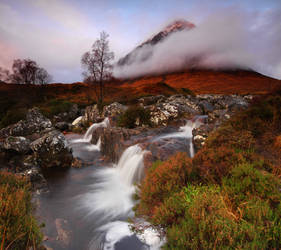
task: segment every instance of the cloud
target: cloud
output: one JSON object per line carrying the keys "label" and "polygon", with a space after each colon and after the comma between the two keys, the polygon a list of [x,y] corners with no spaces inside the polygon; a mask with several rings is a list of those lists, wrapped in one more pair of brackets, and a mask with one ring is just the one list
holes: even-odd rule
{"label": "cloud", "polygon": [[[156,33],[166,24],[176,18],[184,17],[188,20],[197,24],[198,30],[188,34],[178,34],[155,48],[151,61],[133,68],[124,69],[118,74],[129,75],[137,74],[139,69],[143,74],[151,69],[158,71],[168,67],[177,68],[185,58],[181,48],[189,49],[191,55],[201,47],[202,52],[210,49],[208,42],[216,53],[211,53],[205,62],[218,64],[229,58],[236,62],[245,63],[256,66],[263,73],[280,71],[280,50],[275,49],[280,43],[280,9],[281,1],[277,0],[264,1],[260,0],[215,0],[211,2],[206,0],[199,1],[171,0],[162,1],[156,0],[111,0],[103,1],[83,0],[79,1],[71,0],[0,0],[0,65],[9,68],[14,58],[31,58],[47,69],[49,73],[53,75],[56,82],[74,82],[82,79],[80,59],[82,54],[89,50],[94,41],[99,37],[99,32],[103,30],[109,33],[110,47],[115,53],[117,59],[125,55],[139,44]],[[216,12],[219,8],[233,6],[245,10],[236,12],[227,11],[227,15],[233,13],[238,16],[229,18],[222,12]],[[176,48],[171,51],[173,43],[177,44]],[[234,34],[230,33],[233,25]],[[240,37],[234,37],[236,33]],[[185,41],[189,41],[187,46]],[[260,54],[257,58],[255,54]]]}
{"label": "cloud", "polygon": [[[153,47],[149,45],[145,46],[135,54],[134,63],[128,66],[120,67],[116,66],[113,74],[117,77],[126,78],[135,77],[143,75],[178,70],[187,67],[187,63],[196,58],[196,66],[215,69],[225,69],[236,68],[253,69],[266,74],[276,77],[280,77],[281,53],[280,47],[281,41],[281,21],[280,10],[269,10],[265,12],[248,12],[238,8],[225,8],[219,11],[214,12],[207,17],[193,29],[188,31],[176,32],[160,43]],[[150,58],[142,63],[139,59],[150,53],[152,54]]]}
{"label": "cloud", "polygon": [[[1,33],[0,43],[1,51],[0,64],[6,68],[10,68],[14,59],[19,58],[30,58],[36,61],[42,66],[46,68],[50,74],[55,76],[55,81],[70,82],[81,80],[80,58],[83,53],[89,49],[94,40],[94,36],[98,36],[98,32],[87,24],[80,14],[71,9],[69,6],[60,4],[55,6],[54,1],[50,1],[49,8],[46,1],[37,1],[29,0],[25,2],[30,4],[29,8],[39,8],[40,10],[36,11],[37,15],[42,19],[34,20],[35,16],[28,18],[24,16],[21,12],[4,3],[0,3],[0,35]],[[42,17],[41,8],[44,13],[45,17]]]}

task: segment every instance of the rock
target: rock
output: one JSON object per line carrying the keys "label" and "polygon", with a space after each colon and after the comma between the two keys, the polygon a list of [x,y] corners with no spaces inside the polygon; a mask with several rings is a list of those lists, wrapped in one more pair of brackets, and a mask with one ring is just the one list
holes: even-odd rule
{"label": "rock", "polygon": [[112,125],[116,125],[119,117],[122,114],[127,110],[127,106],[121,104],[117,102],[115,102],[109,105],[104,107],[103,112],[103,117],[109,117]]}
{"label": "rock", "polygon": [[208,136],[210,132],[214,130],[214,126],[213,126],[209,124],[203,124],[198,127],[199,128],[194,128],[192,132],[193,136],[193,144],[195,148],[197,151],[203,147]]}
{"label": "rock", "polygon": [[159,99],[157,103],[153,105],[152,105],[146,107],[149,108],[151,112],[151,121],[154,125],[155,126],[165,126],[171,122],[183,117],[188,119],[194,116],[194,115],[201,114],[201,109],[198,104],[198,102],[195,97],[189,96],[186,97],[182,95],[173,95],[168,98],[162,102],[159,101],[164,99]]}
{"label": "rock", "polygon": [[[6,138],[3,143],[2,146],[3,149],[6,150],[14,151],[21,154],[25,154],[29,152],[31,150],[30,145],[30,140],[24,137],[20,136],[18,137],[10,136]],[[0,146],[1,148],[1,143]]]}
{"label": "rock", "polygon": [[55,221],[56,229],[58,234],[57,239],[60,243],[61,245],[65,247],[69,246],[71,239],[72,235],[72,231],[71,231],[69,226],[67,220],[61,219],[62,218],[57,218]]}
{"label": "rock", "polygon": [[159,104],[150,106],[150,112],[151,116],[150,121],[156,126],[162,125],[165,126],[168,124],[169,120],[171,120],[177,118],[179,114],[178,107],[175,105],[167,103],[163,103],[165,104]]}
{"label": "rock", "polygon": [[76,118],[72,123],[73,126],[80,126],[83,116],[80,116]]}
{"label": "rock", "polygon": [[118,116],[125,112],[125,111],[127,108],[126,106],[121,104],[117,102],[115,102],[111,104],[104,107],[102,112],[99,112],[97,105],[90,106],[86,107],[85,114],[82,118],[81,123],[86,124],[91,123],[95,123],[100,122],[106,117],[110,118],[110,119],[114,124],[117,120]]}
{"label": "rock", "polygon": [[61,131],[65,131],[70,129],[71,126],[72,125],[66,122],[59,122],[57,123],[56,123],[54,127],[59,130]]}
{"label": "rock", "polygon": [[43,167],[55,167],[53,166],[62,167],[67,167],[71,166],[72,159],[72,155],[69,149],[68,149],[66,140],[63,134],[56,130],[52,130],[40,138],[36,140],[31,143],[31,149],[33,150],[36,161]]}
{"label": "rock", "polygon": [[109,127],[105,128],[99,128],[94,131],[92,138],[91,143],[96,144],[99,138],[101,139],[100,151],[106,158],[115,163],[117,163],[121,155],[126,148],[136,143],[134,142],[136,141],[130,141],[131,137],[140,133],[140,130],[136,129],[129,129],[117,127]]}
{"label": "rock", "polygon": [[94,105],[86,107],[84,117],[83,115],[82,122],[83,124],[94,123],[100,122],[103,118],[102,114],[99,112],[97,104]]}
{"label": "rock", "polygon": [[204,100],[200,102],[199,106],[201,107],[203,114],[207,114],[214,111],[214,108],[212,104],[205,100]]}
{"label": "rock", "polygon": [[109,118],[117,116],[125,112],[127,108],[128,107],[117,102],[115,102],[109,105],[104,107],[103,112],[103,116],[106,117],[111,117]]}
{"label": "rock", "polygon": [[38,108],[33,108],[28,111],[25,120],[21,120],[17,123],[9,126],[0,130],[0,137],[4,138],[10,136],[29,136],[34,134],[38,134],[44,130],[48,129],[47,130],[52,128],[52,124],[51,121],[40,113]]}
{"label": "rock", "polygon": [[81,111],[79,109],[77,104],[73,104],[69,110],[67,111],[69,112],[63,112],[58,114],[53,117],[53,121],[54,123],[63,122],[69,122],[69,123],[74,120],[77,116],[81,115]]}
{"label": "rock", "polygon": [[165,100],[165,96],[161,95],[156,95],[158,96],[150,96],[141,98],[137,101],[142,105],[145,106],[154,104],[158,102],[159,103],[163,102]]}
{"label": "rock", "polygon": [[23,172],[21,175],[25,176],[31,182],[33,190],[44,189],[42,188],[47,188],[47,182],[43,175],[38,167],[31,167],[31,168]]}

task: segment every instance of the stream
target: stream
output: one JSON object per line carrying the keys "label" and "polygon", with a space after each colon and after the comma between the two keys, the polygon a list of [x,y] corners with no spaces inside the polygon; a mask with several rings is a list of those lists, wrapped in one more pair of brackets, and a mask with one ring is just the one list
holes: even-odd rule
{"label": "stream", "polygon": [[[146,151],[136,144],[127,148],[123,153],[117,164],[111,164],[103,161],[99,151],[100,147],[100,139],[96,145],[90,144],[92,132],[98,127],[104,127],[109,126],[108,118],[102,122],[91,126],[84,136],[74,134],[66,135],[69,145],[72,149],[74,157],[81,159],[83,163],[83,167],[79,169],[74,168],[45,170],[43,174],[47,180],[48,184],[48,191],[44,192],[37,192],[34,199],[37,204],[36,214],[40,221],[45,223],[43,230],[45,237],[44,245],[55,250],[70,250],[85,249],[97,250],[101,249],[108,250],[114,249],[118,250],[159,249],[164,242],[164,239],[160,239],[158,232],[151,230],[146,231],[143,235],[137,235],[130,231],[129,227],[128,218],[133,217],[134,213],[132,209],[135,204],[133,197],[136,190],[135,184],[140,182],[143,175],[143,157]],[[196,125],[194,122],[188,121],[186,125],[182,127],[176,132],[154,136],[153,141],[167,140],[167,138],[173,138],[173,142],[187,140],[185,151],[193,158],[194,152],[192,141],[192,128]]]}

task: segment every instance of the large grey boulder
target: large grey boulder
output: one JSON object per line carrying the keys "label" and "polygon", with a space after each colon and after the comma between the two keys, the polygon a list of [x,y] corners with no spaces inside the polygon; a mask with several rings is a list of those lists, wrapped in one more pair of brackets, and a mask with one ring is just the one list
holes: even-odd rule
{"label": "large grey boulder", "polygon": [[57,130],[53,130],[36,140],[31,143],[31,148],[34,153],[34,157],[41,167],[67,167],[71,166],[71,163],[73,159],[71,152],[67,146],[67,142],[63,134]]}
{"label": "large grey boulder", "polygon": [[47,130],[52,128],[52,124],[50,120],[42,115],[39,110],[38,108],[33,108],[28,111],[25,120],[21,120],[15,124],[9,126],[0,130],[0,138],[5,138],[9,136],[26,136],[36,134],[38,134],[43,131],[47,129]]}

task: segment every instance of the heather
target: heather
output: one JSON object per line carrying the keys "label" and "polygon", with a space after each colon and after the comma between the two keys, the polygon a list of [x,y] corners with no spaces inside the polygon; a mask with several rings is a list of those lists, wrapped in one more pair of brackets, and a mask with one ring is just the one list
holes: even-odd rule
{"label": "heather", "polygon": [[137,216],[141,216],[148,220],[154,225],[165,229],[167,238],[166,249],[252,249],[278,249],[281,245],[281,195],[280,164],[281,102],[280,90],[272,94],[254,99],[251,105],[247,110],[239,112],[210,135],[202,149],[198,151],[193,159],[188,158],[185,153],[178,153],[165,162],[157,162],[147,171],[146,176],[140,186],[139,203],[135,208]]}

